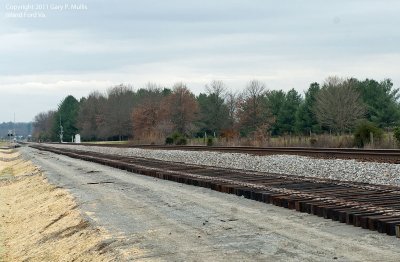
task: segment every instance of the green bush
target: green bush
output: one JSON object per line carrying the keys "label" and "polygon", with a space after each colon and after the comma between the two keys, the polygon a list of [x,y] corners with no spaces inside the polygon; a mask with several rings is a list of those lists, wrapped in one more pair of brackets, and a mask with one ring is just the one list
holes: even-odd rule
{"label": "green bush", "polygon": [[171,137],[167,137],[165,141],[165,144],[168,145],[172,145],[174,143],[174,139]]}
{"label": "green bush", "polygon": [[178,137],[176,141],[175,142],[176,145],[186,145],[187,143],[187,139],[184,137]]}
{"label": "green bush", "polygon": [[317,139],[313,137],[313,138],[310,139],[310,144],[313,148],[314,147],[317,145],[318,141]]}
{"label": "green bush", "polygon": [[359,123],[356,127],[354,134],[354,141],[355,145],[359,147],[363,147],[367,144],[370,143],[371,135],[370,135],[372,132],[374,141],[378,141],[382,138],[383,134],[383,131],[374,124],[368,121],[365,120],[360,122]]}
{"label": "green bush", "polygon": [[185,145],[187,144],[187,140],[185,136],[177,132],[174,132],[171,136],[167,137],[165,143],[168,145],[176,144],[177,145]]}
{"label": "green bush", "polygon": [[400,144],[400,127],[396,127],[395,129],[394,127],[393,134],[398,144]]}
{"label": "green bush", "polygon": [[208,137],[210,138],[207,138],[207,146],[213,146],[213,144],[214,142],[212,137]]}
{"label": "green bush", "polygon": [[183,137],[183,135],[177,132],[174,132],[171,136],[174,142],[176,143],[176,142],[179,138]]}

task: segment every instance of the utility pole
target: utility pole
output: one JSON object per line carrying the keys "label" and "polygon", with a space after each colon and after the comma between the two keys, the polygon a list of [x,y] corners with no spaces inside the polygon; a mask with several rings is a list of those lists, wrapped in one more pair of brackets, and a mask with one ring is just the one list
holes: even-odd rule
{"label": "utility pole", "polygon": [[14,141],[16,142],[17,137],[16,139],[15,123],[15,111],[14,114],[14,118],[13,127],[13,131]]}

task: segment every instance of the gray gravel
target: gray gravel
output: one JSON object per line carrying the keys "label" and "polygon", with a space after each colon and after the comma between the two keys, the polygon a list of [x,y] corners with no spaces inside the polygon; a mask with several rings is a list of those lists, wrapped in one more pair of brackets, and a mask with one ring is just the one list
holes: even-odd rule
{"label": "gray gravel", "polygon": [[369,162],[361,162],[354,160],[330,159],[319,159],[301,156],[284,155],[259,156],[237,153],[223,153],[217,152],[195,151],[165,150],[154,150],[131,148],[110,148],[94,146],[50,145],[54,147],[65,147],[80,150],[128,156],[135,156],[156,159],[160,160],[182,162],[190,164],[197,164],[248,170],[301,176],[334,179],[344,181],[352,181],[376,184],[400,186],[400,165],[396,164]]}

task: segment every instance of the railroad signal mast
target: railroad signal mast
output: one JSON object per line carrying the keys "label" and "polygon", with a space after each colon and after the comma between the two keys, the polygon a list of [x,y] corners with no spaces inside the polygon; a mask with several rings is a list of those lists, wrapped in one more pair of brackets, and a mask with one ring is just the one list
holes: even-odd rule
{"label": "railroad signal mast", "polygon": [[12,141],[16,142],[16,138],[15,125],[15,111],[14,114],[14,120],[13,124],[12,129],[8,130],[8,135],[7,135],[9,138],[10,143],[14,142]]}
{"label": "railroad signal mast", "polygon": [[11,144],[14,136],[14,134],[13,130],[8,130],[8,135],[7,135],[9,138]]}

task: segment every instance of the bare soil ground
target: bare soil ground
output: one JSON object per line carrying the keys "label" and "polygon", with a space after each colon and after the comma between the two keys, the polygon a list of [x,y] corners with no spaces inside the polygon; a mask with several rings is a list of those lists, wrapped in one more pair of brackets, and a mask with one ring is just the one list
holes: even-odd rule
{"label": "bare soil ground", "polygon": [[117,256],[107,250],[107,231],[94,227],[81,216],[77,204],[69,193],[65,190],[49,184],[39,169],[30,162],[22,159],[7,161],[7,159],[15,159],[20,154],[16,152],[12,153],[0,149],[0,155],[3,159],[0,163],[0,261],[113,261]]}

